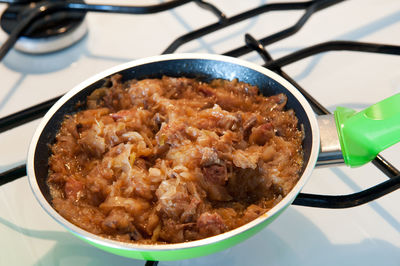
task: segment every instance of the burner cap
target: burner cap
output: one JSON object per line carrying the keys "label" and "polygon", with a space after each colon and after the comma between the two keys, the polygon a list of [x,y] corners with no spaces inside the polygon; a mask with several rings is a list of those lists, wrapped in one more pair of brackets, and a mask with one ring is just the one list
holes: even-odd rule
{"label": "burner cap", "polygon": [[[28,53],[44,53],[53,52],[70,46],[80,40],[87,32],[87,27],[84,20],[86,12],[68,11],[62,11],[47,15],[34,21],[27,31],[19,38],[15,46],[16,49]],[[30,3],[20,4],[12,4],[5,10],[0,19],[0,26],[9,35],[19,22],[36,6],[47,2],[58,1],[56,0],[47,1],[31,1]],[[77,2],[84,2],[81,0]]]}

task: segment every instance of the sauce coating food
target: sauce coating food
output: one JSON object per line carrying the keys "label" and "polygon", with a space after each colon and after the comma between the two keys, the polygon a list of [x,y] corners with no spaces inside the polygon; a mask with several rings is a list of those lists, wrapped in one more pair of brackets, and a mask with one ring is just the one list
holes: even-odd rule
{"label": "sauce coating food", "polygon": [[303,164],[302,145],[303,134],[293,111],[285,110],[286,98],[284,94],[267,97],[260,95],[257,87],[237,81],[215,80],[208,84],[194,79],[166,77],[159,79],[132,80],[122,83],[120,75],[114,75],[108,87],[97,89],[88,97],[85,110],[66,116],[51,148],[52,154],[49,160],[49,174],[48,181],[55,209],[64,217],[74,224],[92,233],[117,240],[152,244],[159,243],[176,243],[201,239],[219,234],[236,228],[258,217],[274,206],[290,191],[297,181]]}

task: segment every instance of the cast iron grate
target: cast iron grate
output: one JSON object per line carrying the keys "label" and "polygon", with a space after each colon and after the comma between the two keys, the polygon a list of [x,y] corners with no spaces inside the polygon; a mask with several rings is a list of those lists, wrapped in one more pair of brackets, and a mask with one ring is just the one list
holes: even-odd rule
{"label": "cast iron grate", "polygon": [[[268,45],[293,35],[301,29],[312,15],[321,10],[337,4],[345,0],[319,0],[300,2],[274,3],[262,5],[253,9],[228,17],[215,6],[207,2],[199,0],[175,0],[156,5],[146,6],[124,6],[102,5],[57,1],[42,1],[40,8],[33,8],[30,13],[10,35],[8,39],[0,48],[0,60],[2,60],[24,31],[28,30],[30,25],[34,20],[51,13],[69,10],[73,11],[136,14],[151,14],[172,9],[190,2],[194,2],[200,7],[208,10],[217,16],[218,22],[208,25],[204,27],[187,33],[179,37],[167,47],[163,53],[173,53],[181,46],[191,41],[242,21],[264,13],[276,11],[303,10],[303,14],[295,24],[275,33],[258,40],[246,33],[245,38],[245,44],[227,52],[223,55],[238,57],[254,51],[258,53],[265,62],[264,66],[279,74],[295,86],[305,97],[310,103],[316,115],[329,114],[328,110],[323,106],[295,81],[280,68],[308,57],[321,53],[331,51],[349,51],[400,55],[400,46],[374,43],[366,43],[350,41],[333,41],[321,43],[302,49],[274,60],[264,47]],[[400,188],[400,171],[379,154],[372,163],[387,176],[388,180],[362,191],[347,195],[331,196],[300,193],[292,204],[305,206],[325,208],[346,208],[360,205],[369,202]],[[60,96],[7,116],[0,119],[0,133],[11,129],[43,116],[48,110],[61,96]],[[0,186],[26,175],[25,164],[0,173]],[[0,0],[0,3],[12,4],[30,2],[25,0]],[[145,265],[158,265],[157,261],[147,261]]]}

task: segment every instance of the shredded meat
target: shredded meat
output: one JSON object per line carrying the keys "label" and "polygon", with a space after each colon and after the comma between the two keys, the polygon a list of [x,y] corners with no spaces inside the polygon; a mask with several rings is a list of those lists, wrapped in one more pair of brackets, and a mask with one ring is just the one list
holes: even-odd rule
{"label": "shredded meat", "polygon": [[53,198],[53,205],[58,212],[73,223],[93,233],[121,241],[147,243],[172,243],[196,240],[226,232],[257,218],[275,205],[290,191],[297,181],[302,165],[302,134],[293,110],[285,110],[286,96],[282,94],[266,97],[259,95],[258,88],[238,81],[215,80],[208,84],[193,79],[165,77],[158,79],[132,80],[122,83],[120,74],[110,78],[109,86],[95,90],[87,99],[87,109],[65,117],[52,149],[52,154],[49,160],[49,176],[47,181]]}

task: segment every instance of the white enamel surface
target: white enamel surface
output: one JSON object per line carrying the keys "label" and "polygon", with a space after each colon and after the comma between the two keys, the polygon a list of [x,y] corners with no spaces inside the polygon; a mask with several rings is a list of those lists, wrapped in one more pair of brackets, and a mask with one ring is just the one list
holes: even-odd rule
{"label": "white enamel surface", "polygon": [[[380,265],[400,265],[400,192],[396,191],[372,203],[351,209],[331,210],[291,206],[275,221],[256,236],[233,248],[204,258],[172,262],[162,262],[158,265]],[[174,39],[190,30],[198,28],[215,20],[214,16],[192,4],[174,10],[150,16],[137,16],[102,14],[88,14],[89,33],[84,39],[72,47],[53,54],[34,56],[11,51],[0,64],[0,118],[4,116],[66,92],[84,80],[106,69],[136,59],[160,54]],[[44,212],[32,194],[26,177],[0,187],[0,265],[144,265],[144,262],[124,258],[103,252],[81,241],[67,232]],[[332,112],[338,105],[360,109],[400,91],[400,56],[394,56],[347,52],[331,52],[303,60],[283,69]],[[342,3],[318,13],[296,35],[267,47],[273,57],[277,58],[300,48],[328,40],[352,40],[400,45],[400,1],[355,0]],[[244,44],[244,35],[247,31],[257,38],[262,38],[292,24],[302,13],[293,11],[271,13],[241,23],[228,29],[180,47],[179,52],[223,53]],[[303,192],[313,193],[342,194],[355,192],[386,180],[383,174],[372,165],[368,165],[354,169],[344,167],[315,169]],[[0,170],[4,171],[25,161],[28,146],[39,121],[34,121],[23,126],[0,134]],[[236,1],[221,0],[213,2],[230,16],[265,2],[261,0]],[[390,162],[400,168],[400,146],[396,145],[382,153]],[[263,62],[253,53],[241,58],[259,64]],[[158,1],[130,1],[134,3],[158,3]],[[113,1],[124,5],[128,1]]]}
{"label": "white enamel surface", "polygon": [[65,48],[70,46],[78,41],[85,36],[87,32],[87,28],[86,21],[83,21],[78,27],[71,32],[67,33],[68,34],[47,38],[42,38],[38,39],[26,38],[23,37],[18,40],[14,47],[16,50],[27,53],[34,54],[40,54],[53,52],[58,51]]}

